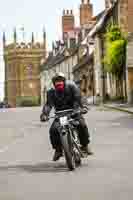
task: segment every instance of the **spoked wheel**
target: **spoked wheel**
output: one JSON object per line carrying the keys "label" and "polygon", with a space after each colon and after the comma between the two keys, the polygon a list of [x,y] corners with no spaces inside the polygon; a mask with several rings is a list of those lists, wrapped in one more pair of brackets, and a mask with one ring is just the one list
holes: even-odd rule
{"label": "spoked wheel", "polygon": [[70,135],[66,133],[67,134],[65,134],[61,136],[61,140],[63,148],[66,161],[68,168],[70,171],[74,170],[76,166],[75,157],[74,153],[72,149],[72,142],[71,137]]}

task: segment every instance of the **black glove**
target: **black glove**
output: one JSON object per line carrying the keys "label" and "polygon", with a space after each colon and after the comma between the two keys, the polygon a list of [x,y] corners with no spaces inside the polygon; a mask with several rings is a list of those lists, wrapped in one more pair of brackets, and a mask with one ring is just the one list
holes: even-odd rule
{"label": "black glove", "polygon": [[87,114],[88,110],[88,108],[84,108],[86,107],[82,108],[81,113],[83,114]]}
{"label": "black glove", "polygon": [[73,118],[79,117],[80,113],[80,111],[78,110],[74,110],[72,114],[71,115],[72,119]]}
{"label": "black glove", "polygon": [[46,114],[42,113],[40,116],[40,121],[43,122],[48,121],[48,116]]}

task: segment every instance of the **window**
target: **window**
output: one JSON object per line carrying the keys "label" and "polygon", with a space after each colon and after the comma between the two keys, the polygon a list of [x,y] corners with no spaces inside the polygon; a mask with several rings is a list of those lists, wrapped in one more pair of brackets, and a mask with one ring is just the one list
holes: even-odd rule
{"label": "window", "polygon": [[26,72],[24,72],[25,76],[31,77],[32,75],[32,70],[33,66],[30,64],[26,66],[25,67],[24,71]]}

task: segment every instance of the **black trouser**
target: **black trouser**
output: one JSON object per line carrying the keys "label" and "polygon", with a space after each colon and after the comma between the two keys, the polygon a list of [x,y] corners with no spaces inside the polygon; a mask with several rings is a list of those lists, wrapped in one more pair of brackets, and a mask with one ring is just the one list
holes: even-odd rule
{"label": "black trouser", "polygon": [[[79,137],[80,143],[81,145],[85,146],[90,143],[90,137],[89,132],[87,126],[83,117],[81,117],[77,120],[79,121],[79,125],[77,127]],[[50,131],[50,139],[53,149],[56,149],[61,146],[60,136],[58,132],[58,130],[59,122],[55,120],[54,121],[52,124],[49,133]]]}

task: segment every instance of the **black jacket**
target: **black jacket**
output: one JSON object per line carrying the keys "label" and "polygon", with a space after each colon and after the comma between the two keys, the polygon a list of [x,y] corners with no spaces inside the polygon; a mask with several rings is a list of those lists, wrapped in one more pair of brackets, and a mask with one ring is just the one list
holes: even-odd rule
{"label": "black jacket", "polygon": [[57,93],[57,91],[53,88],[49,90],[48,89],[47,96],[47,101],[45,105],[43,107],[43,113],[47,115],[49,115],[50,112],[53,107],[56,111],[59,111],[69,109],[79,109],[77,108],[82,107],[80,91],[76,85],[73,81],[66,81],[65,84],[65,88],[63,93]]}

